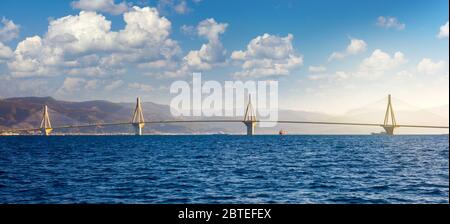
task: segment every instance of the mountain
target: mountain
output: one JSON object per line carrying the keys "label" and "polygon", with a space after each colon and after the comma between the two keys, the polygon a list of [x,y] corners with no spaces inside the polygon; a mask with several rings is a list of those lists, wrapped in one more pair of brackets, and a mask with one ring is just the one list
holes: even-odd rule
{"label": "mountain", "polygon": [[[0,99],[0,129],[23,128],[34,128],[39,126],[43,111],[43,106],[48,105],[50,117],[53,126],[76,125],[98,123],[125,122],[130,121],[132,116],[135,104],[129,103],[114,103],[107,101],[96,101],[74,102],[61,101],[48,97],[23,97],[19,98]],[[161,120],[174,119],[170,115],[168,106],[151,103],[144,103],[143,107],[150,111],[144,115],[146,120]],[[192,132],[189,129],[178,125],[164,125],[163,127],[159,125],[148,126],[145,132]],[[96,132],[130,132],[132,127],[116,126],[111,127],[100,128],[85,128],[82,130],[68,130],[71,132],[85,132],[89,133]]]}
{"label": "mountain", "polygon": [[[43,111],[43,106],[48,104],[51,121],[53,126],[75,125],[98,123],[130,122],[136,103],[116,103],[98,100],[94,101],[74,102],[62,101],[47,97],[22,97],[16,98],[0,99],[0,129],[23,128],[35,128],[39,126]],[[278,114],[278,120],[311,121],[352,122],[371,123],[382,123],[384,119],[385,109],[384,101],[378,105],[373,105],[351,110],[342,116],[334,116],[322,113],[290,110],[280,110]],[[256,134],[277,134],[280,129],[286,130],[288,134],[366,134],[383,131],[381,127],[320,125],[294,124],[279,124],[273,127],[257,127]],[[184,133],[188,134],[213,133],[224,133],[241,134],[245,132],[245,126],[241,123],[181,123],[177,124],[147,124],[144,129],[144,133]],[[412,107],[394,104],[398,124],[448,125],[448,105],[424,110]],[[173,117],[170,112],[170,106],[149,102],[143,102],[144,118],[148,121],[154,120],[195,119],[228,119],[239,120],[243,117],[210,117],[206,118],[194,117]],[[88,133],[132,133],[132,125],[121,125],[108,127],[59,130],[57,132]],[[425,129],[401,128],[395,131],[402,134],[421,133],[448,133],[448,130],[436,129]]]}

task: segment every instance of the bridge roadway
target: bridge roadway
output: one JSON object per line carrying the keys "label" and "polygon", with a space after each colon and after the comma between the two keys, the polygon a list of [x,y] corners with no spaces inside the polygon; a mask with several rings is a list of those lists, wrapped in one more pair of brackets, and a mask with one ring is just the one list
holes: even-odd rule
{"label": "bridge roadway", "polygon": [[[359,126],[370,126],[383,127],[385,124],[371,123],[361,123],[339,122],[313,121],[294,121],[290,120],[270,121],[265,121],[257,120],[256,123],[272,123],[276,122],[282,124],[303,124],[326,125],[336,125]],[[182,123],[243,123],[243,120],[228,120],[224,119],[222,120],[173,120],[151,121],[147,121],[142,123],[149,124],[159,124]],[[97,127],[114,126],[125,125],[132,125],[132,122],[118,122],[114,123],[98,123],[92,124],[70,125],[52,127],[53,130],[58,129],[67,129],[78,128]],[[445,129],[449,129],[449,126],[423,125],[395,125],[396,128],[404,127],[409,128],[430,128]],[[29,128],[27,129],[18,129],[4,130],[0,130],[0,133],[5,132],[15,132],[34,131],[38,131],[42,128]]]}

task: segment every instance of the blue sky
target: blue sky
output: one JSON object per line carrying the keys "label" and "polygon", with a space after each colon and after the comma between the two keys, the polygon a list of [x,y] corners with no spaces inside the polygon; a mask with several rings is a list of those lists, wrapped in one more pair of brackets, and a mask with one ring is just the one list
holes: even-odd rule
{"label": "blue sky", "polygon": [[[168,104],[171,98],[169,87],[174,80],[189,80],[191,71],[203,72],[203,78],[221,81],[228,80],[279,80],[281,108],[339,113],[379,99],[391,93],[397,97],[420,107],[432,107],[448,104],[449,89],[448,84],[448,0],[419,1],[401,0],[369,1],[343,0],[287,1],[263,0],[259,1],[177,0],[127,1],[100,0],[94,1],[17,1],[1,0],[0,5],[0,97],[35,95],[71,100],[103,99],[115,101],[131,101],[139,94],[144,100]],[[130,28],[134,24],[144,21],[164,24],[157,28]],[[97,41],[83,34],[86,24],[101,24],[88,31],[95,33],[99,30]],[[143,34],[144,42],[130,38],[137,33]],[[102,34],[103,25],[110,23],[112,27]],[[107,64],[116,60],[123,62],[120,66]],[[124,18],[128,14],[134,20],[127,23]],[[252,47],[251,40],[262,41]],[[20,50],[18,46],[25,42],[29,44],[22,44],[26,50]],[[81,16],[80,11],[92,13]],[[69,24],[74,29],[65,29]],[[72,19],[62,19],[70,15]],[[248,51],[248,47],[257,50]],[[206,50],[202,52],[202,44]]]}

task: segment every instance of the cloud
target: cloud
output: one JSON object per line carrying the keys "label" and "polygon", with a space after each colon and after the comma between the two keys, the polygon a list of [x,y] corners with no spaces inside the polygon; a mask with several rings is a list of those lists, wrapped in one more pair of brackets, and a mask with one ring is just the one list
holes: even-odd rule
{"label": "cloud", "polygon": [[346,52],[333,52],[329,57],[328,61],[331,61],[337,59],[341,59],[346,57],[350,55],[355,55],[366,51],[367,47],[367,45],[365,41],[360,39],[351,38],[350,41],[350,42],[345,51]]}
{"label": "cloud", "polygon": [[89,79],[78,77],[66,77],[63,82],[61,86],[56,90],[54,94],[58,97],[73,96],[71,95],[78,94],[89,93],[89,91],[93,91],[101,88],[106,91],[112,91],[123,86],[124,82],[121,80],[116,80],[108,81],[110,80]]}
{"label": "cloud", "polygon": [[372,54],[371,56],[363,60],[360,66],[360,73],[364,74],[365,75],[377,75],[394,68],[407,62],[406,61],[404,54],[401,52],[397,52],[392,56],[391,56],[387,53],[386,53],[379,49],[376,49]]}
{"label": "cloud", "polygon": [[235,62],[242,63],[242,71],[237,72],[233,75],[236,77],[259,77],[276,76],[289,75],[294,69],[303,64],[303,56],[298,54],[292,45],[293,35],[289,34],[285,37],[283,37],[267,34],[253,38],[247,46],[247,50],[234,51],[231,56],[231,59]]}
{"label": "cloud", "polygon": [[0,42],[0,63],[4,60],[11,58],[13,55],[13,53],[11,49],[7,46],[6,46]]}
{"label": "cloud", "polygon": [[308,72],[317,73],[322,73],[327,71],[327,68],[323,66],[309,66],[308,70],[310,71]]}
{"label": "cloud", "polygon": [[376,26],[383,27],[387,29],[393,28],[399,30],[404,30],[406,26],[404,23],[399,22],[399,20],[395,17],[389,17],[379,16],[377,20]]}
{"label": "cloud", "polygon": [[362,60],[358,67],[353,71],[346,72],[344,71],[338,71],[334,73],[329,73],[332,75],[326,75],[322,73],[310,75],[308,78],[311,80],[318,80],[325,79],[330,82],[334,82],[338,81],[347,80],[351,78],[366,80],[374,80],[378,79],[383,76],[388,72],[395,72],[394,70],[405,64],[407,60],[402,52],[395,52],[392,56],[389,54],[379,49],[375,49],[370,56]]}
{"label": "cloud", "polygon": [[86,82],[86,80],[82,78],[71,77],[67,77],[64,81],[62,87],[56,92],[63,93],[61,92],[68,93],[72,93],[78,91],[83,88]]}
{"label": "cloud", "polygon": [[115,5],[114,0],[80,0],[78,1],[73,1],[71,4],[72,8],[79,9],[87,11],[93,11],[109,13],[113,15],[117,15],[122,14],[128,11],[129,10],[129,6],[125,1]]}
{"label": "cloud", "polygon": [[224,48],[220,40],[219,36],[225,32],[228,25],[227,23],[217,23],[213,18],[209,18],[202,21],[197,25],[197,35],[207,39],[208,43],[202,45],[199,50],[193,50],[188,53],[183,59],[184,62],[188,70],[209,70],[214,66],[219,64],[225,61],[226,50]]}
{"label": "cloud", "polygon": [[204,20],[199,23],[197,27],[198,35],[207,39],[211,42],[218,42],[219,40],[219,35],[224,33],[225,32],[228,25],[227,23],[217,23],[213,18],[209,18]]}
{"label": "cloud", "polygon": [[448,63],[442,60],[437,62],[433,62],[431,59],[427,58],[423,58],[418,64],[417,66],[417,70],[419,74],[432,75],[440,75],[446,73],[447,76],[448,74]]}
{"label": "cloud", "polygon": [[124,83],[122,80],[115,80],[105,86],[104,89],[107,91],[112,91],[116,89],[121,87]]}
{"label": "cloud", "polygon": [[180,30],[183,34],[187,35],[192,36],[196,34],[196,28],[193,26],[186,25],[182,25],[180,28]]}
{"label": "cloud", "polygon": [[140,91],[146,92],[150,92],[154,90],[155,88],[153,86],[145,84],[139,83],[132,83],[128,84],[128,86],[130,89],[136,89]]}
{"label": "cloud", "polygon": [[1,93],[2,97],[9,97],[32,96],[45,96],[52,95],[54,90],[51,86],[49,86],[48,80],[40,79],[24,79],[19,82],[9,76],[0,74],[0,85]]}
{"label": "cloud", "polygon": [[19,35],[20,30],[20,26],[15,24],[12,20],[9,20],[3,17],[1,21],[0,30],[0,42],[4,42],[9,41],[18,37]]}
{"label": "cloud", "polygon": [[145,8],[134,7],[124,14],[125,28],[118,31],[111,31],[111,23],[102,15],[92,12],[81,11],[78,15],[71,15],[51,21],[47,32],[44,37],[36,36],[27,38],[18,44],[13,57],[8,63],[8,67],[13,77],[47,76],[63,74],[95,76],[121,74],[130,66],[144,64],[159,61],[170,61],[181,53],[178,43],[170,38],[171,22],[164,17],[160,17],[158,11],[154,8],[145,7]]}
{"label": "cloud", "polygon": [[[190,12],[191,10],[188,5],[186,0],[159,0],[158,3],[158,10],[162,12],[171,11],[173,11],[178,14],[186,14]],[[199,2],[194,2],[197,3]]]}
{"label": "cloud", "polygon": [[448,22],[440,27],[440,31],[438,35],[438,38],[442,39],[444,38],[448,38],[449,36],[449,22],[447,21]]}

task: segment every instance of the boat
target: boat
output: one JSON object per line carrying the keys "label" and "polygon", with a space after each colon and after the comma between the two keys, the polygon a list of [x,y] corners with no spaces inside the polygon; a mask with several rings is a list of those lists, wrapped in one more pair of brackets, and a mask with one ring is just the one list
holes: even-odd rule
{"label": "boat", "polygon": [[279,135],[284,135],[288,133],[284,130],[282,128],[279,132]]}

